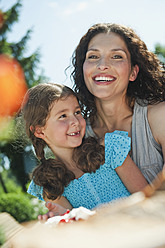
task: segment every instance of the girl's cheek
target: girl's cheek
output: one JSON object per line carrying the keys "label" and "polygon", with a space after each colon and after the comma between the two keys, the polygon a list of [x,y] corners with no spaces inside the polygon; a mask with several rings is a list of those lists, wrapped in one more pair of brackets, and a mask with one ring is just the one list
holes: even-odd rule
{"label": "girl's cheek", "polygon": [[84,117],[82,123],[83,121],[83,126],[85,130],[86,128],[86,120],[85,122]]}

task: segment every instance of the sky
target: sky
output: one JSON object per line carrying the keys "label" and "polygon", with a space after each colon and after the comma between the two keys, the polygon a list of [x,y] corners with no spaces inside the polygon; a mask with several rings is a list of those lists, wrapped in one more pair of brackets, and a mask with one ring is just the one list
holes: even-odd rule
{"label": "sky", "polygon": [[[65,70],[70,64],[72,55],[81,38],[93,24],[103,22],[113,22],[129,26],[135,30],[136,32],[146,44],[149,50],[153,51],[155,44],[159,43],[164,46],[165,44],[165,19],[164,15],[165,11],[165,0],[139,0],[137,1],[131,0],[53,0],[22,0],[22,7],[20,10],[19,22],[15,23],[12,28],[12,32],[8,36],[8,41],[17,42],[25,35],[28,29],[32,29],[31,38],[27,45],[28,48],[25,55],[29,55],[39,49],[41,56],[39,67],[39,74],[42,69],[46,77],[48,77],[50,82],[65,84],[72,87],[71,79],[69,78],[70,72],[69,70],[66,77]],[[5,11],[17,2],[16,0],[0,0],[0,9]]]}

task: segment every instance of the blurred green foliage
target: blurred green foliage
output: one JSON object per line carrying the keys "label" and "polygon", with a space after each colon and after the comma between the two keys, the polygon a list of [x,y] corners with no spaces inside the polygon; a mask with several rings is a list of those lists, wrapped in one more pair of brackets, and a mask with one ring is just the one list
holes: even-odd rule
{"label": "blurred green foliage", "polygon": [[2,173],[3,178],[5,182],[6,190],[7,188],[8,193],[4,193],[1,183],[0,186],[0,212],[6,212],[13,216],[18,222],[25,222],[33,220],[36,220],[39,214],[43,214],[47,212],[48,211],[46,207],[45,206],[45,202],[38,200],[37,198],[30,195],[22,191],[22,187],[18,183],[16,179],[10,170],[4,170]]}
{"label": "blurred green foliage", "polygon": [[[38,48],[31,54],[25,57],[25,52],[27,52],[28,48],[27,44],[31,37],[32,32],[32,28],[26,31],[24,36],[22,37],[20,41],[16,42],[13,41],[11,42],[8,41],[8,33],[12,32],[12,28],[15,23],[19,21],[20,11],[22,7],[22,2],[21,0],[17,0],[15,4],[10,8],[6,11],[4,11],[0,9],[1,16],[3,16],[4,22],[2,26],[0,28],[0,54],[3,53],[7,54],[17,59],[18,61],[21,65],[24,71],[25,76],[28,87],[32,87],[32,86],[37,84],[41,82],[39,81],[47,80],[43,73],[43,69],[39,69],[40,56],[41,58],[40,52]],[[41,73],[36,73],[37,69]]]}
{"label": "blurred green foliage", "polygon": [[164,46],[159,43],[158,42],[155,46],[154,52],[158,57],[163,64],[165,64],[165,46]]}
{"label": "blurred green foliage", "polygon": [[26,193],[8,193],[6,194],[1,194],[0,197],[0,212],[6,212],[8,213],[16,219],[19,223],[24,222],[30,221],[32,220],[36,220],[38,215],[40,214],[44,214],[47,210],[44,211],[44,206],[40,202],[36,201],[37,199],[36,198],[34,202],[32,197],[31,199]]}
{"label": "blurred green foliage", "polygon": [[7,194],[1,194],[0,197],[0,212],[6,212],[10,214],[19,222],[29,221],[35,218],[34,217],[35,212],[33,207],[29,199],[25,194],[26,193],[18,193],[20,194],[14,193],[9,193]]}
{"label": "blurred green foliage", "polygon": [[0,141],[1,145],[0,146],[1,146],[6,143],[7,143],[12,140],[14,140],[15,136],[14,137],[15,122],[14,118],[10,117],[6,117],[4,118],[0,117]]}

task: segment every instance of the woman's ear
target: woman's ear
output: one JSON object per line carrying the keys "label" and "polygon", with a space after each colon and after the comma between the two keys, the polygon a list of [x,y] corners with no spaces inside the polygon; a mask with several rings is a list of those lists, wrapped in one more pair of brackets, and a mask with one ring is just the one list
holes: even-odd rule
{"label": "woman's ear", "polygon": [[139,71],[139,67],[140,66],[136,65],[132,68],[132,71],[129,78],[129,81],[135,81],[137,77]]}

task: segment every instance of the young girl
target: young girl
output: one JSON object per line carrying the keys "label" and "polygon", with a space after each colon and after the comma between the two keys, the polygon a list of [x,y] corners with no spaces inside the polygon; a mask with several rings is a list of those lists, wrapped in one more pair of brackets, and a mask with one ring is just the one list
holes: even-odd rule
{"label": "young girl", "polygon": [[[78,100],[74,92],[66,86],[46,83],[48,84],[40,84],[30,89],[25,99],[22,111],[26,126],[26,133],[31,140],[37,156],[41,163],[34,171],[32,177],[33,179],[29,187],[28,192],[46,201],[50,199],[61,206],[58,209],[58,214],[65,212],[66,209],[76,208],[82,206],[91,209],[101,204],[109,202],[116,199],[129,196],[132,193],[139,191],[147,185],[146,181],[139,170],[129,156],[130,145],[131,141],[126,132],[118,131],[105,134],[105,150],[103,145],[100,145],[96,139],[91,137],[84,139],[86,123],[82,115]],[[46,145],[51,149],[56,159],[45,159],[44,149]]]}

